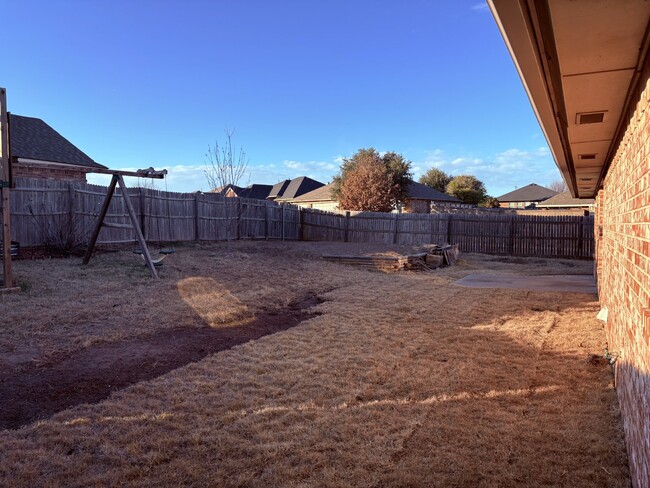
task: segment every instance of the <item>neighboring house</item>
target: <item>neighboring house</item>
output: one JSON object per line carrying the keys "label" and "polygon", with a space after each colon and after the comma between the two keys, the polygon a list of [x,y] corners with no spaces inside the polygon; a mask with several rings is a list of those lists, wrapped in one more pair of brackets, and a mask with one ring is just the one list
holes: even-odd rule
{"label": "neighboring house", "polygon": [[10,142],[10,147],[12,162],[12,173],[14,178],[19,177],[86,181],[86,174],[94,168],[107,168],[93,160],[41,119],[9,114]]}
{"label": "neighboring house", "polygon": [[284,180],[275,184],[267,198],[279,202],[290,202],[294,199],[318,188],[325,186],[324,184],[305,176],[301,176],[290,180]]}
{"label": "neighboring house", "polygon": [[536,205],[538,209],[549,210],[570,210],[583,211],[589,213],[594,211],[595,207],[595,199],[584,199],[574,198],[569,191],[565,191],[554,196]]}
{"label": "neighboring house", "polygon": [[596,199],[596,263],[599,297],[607,340],[607,346],[612,355],[616,389],[624,428],[633,487],[647,487],[650,476],[650,132],[650,2],[639,0],[604,0],[596,2],[520,0],[487,0],[515,63],[557,165],[573,197]]}
{"label": "neighboring house", "polygon": [[528,185],[495,198],[498,200],[500,208],[517,208],[521,209],[534,208],[540,203],[558,194],[556,191],[541,186],[534,183]]}
{"label": "neighboring house", "polygon": [[247,187],[240,187],[236,185],[229,184],[224,187],[219,188],[214,191],[215,193],[219,193],[227,197],[235,197],[255,199],[265,200],[269,195],[273,185],[255,184],[250,185]]}
{"label": "neighboring house", "polygon": [[407,198],[403,208],[404,212],[409,213],[430,213],[432,205],[450,205],[463,203],[457,198],[446,194],[426,185],[412,181],[408,185],[406,189]]}
{"label": "neighboring house", "polygon": [[338,201],[332,196],[333,184],[330,183],[310,192],[304,194],[292,200],[291,203],[301,207],[335,212],[339,210]]}
{"label": "neighboring house", "polygon": [[[411,182],[407,188],[407,193],[408,197],[403,208],[404,212],[409,213],[429,213],[432,204],[459,204],[462,202],[455,197],[449,196],[430,187],[416,182]],[[338,202],[332,194],[333,184],[329,184],[291,200],[290,203],[303,207],[312,208],[321,210],[334,211],[340,210]]]}

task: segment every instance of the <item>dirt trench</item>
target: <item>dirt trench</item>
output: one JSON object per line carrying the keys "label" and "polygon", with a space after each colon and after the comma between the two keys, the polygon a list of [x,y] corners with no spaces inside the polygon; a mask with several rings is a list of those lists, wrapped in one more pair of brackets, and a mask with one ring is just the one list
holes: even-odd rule
{"label": "dirt trench", "polygon": [[311,309],[322,301],[315,294],[308,294],[289,304],[286,308],[256,315],[252,321],[243,325],[220,328],[180,328],[165,330],[153,335],[139,337],[120,342],[93,346],[66,357],[59,358],[41,366],[31,366],[20,372],[0,372],[0,429],[15,429],[79,404],[98,402],[108,397],[112,392],[142,381],[150,380],[187,364],[198,361],[209,355],[270,334],[289,329],[319,314]]}

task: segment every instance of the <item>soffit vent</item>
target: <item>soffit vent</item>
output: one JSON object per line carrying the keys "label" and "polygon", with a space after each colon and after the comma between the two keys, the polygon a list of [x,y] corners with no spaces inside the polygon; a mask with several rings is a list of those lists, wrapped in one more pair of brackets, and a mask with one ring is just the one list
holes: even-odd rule
{"label": "soffit vent", "polygon": [[578,113],[576,115],[576,125],[582,125],[600,123],[604,122],[605,115],[605,111],[598,111],[600,112]]}
{"label": "soffit vent", "polygon": [[593,153],[591,154],[579,154],[578,157],[581,160],[595,160],[597,156],[597,154]]}

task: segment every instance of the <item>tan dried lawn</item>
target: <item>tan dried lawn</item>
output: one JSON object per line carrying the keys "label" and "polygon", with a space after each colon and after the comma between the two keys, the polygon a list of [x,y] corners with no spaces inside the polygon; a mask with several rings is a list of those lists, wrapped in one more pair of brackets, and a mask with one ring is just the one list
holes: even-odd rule
{"label": "tan dried lawn", "polygon": [[84,269],[74,260],[16,262],[16,273],[26,292],[17,296],[1,296],[0,366],[20,369],[23,364],[69,354],[93,344],[119,341],[173,327],[228,327],[262,311],[280,308],[310,290],[327,300],[317,307],[322,314],[292,329],[224,351],[150,381],[133,385],[98,404],[78,406],[16,431],[0,431],[0,486],[273,486],[306,487],[388,486],[501,487],[513,486],[626,487],[630,484],[619,416],[609,365],[588,361],[589,354],[602,354],[606,346],[594,295],[460,288],[450,283],[469,273],[497,271],[526,274],[590,273],[592,263],[463,255],[457,267],[428,272],[379,273],[318,261],[319,254],[385,252],[387,248],[330,244],[237,242],[228,257],[223,246],[185,246],[167,260],[157,283],[128,252],[100,254]]}

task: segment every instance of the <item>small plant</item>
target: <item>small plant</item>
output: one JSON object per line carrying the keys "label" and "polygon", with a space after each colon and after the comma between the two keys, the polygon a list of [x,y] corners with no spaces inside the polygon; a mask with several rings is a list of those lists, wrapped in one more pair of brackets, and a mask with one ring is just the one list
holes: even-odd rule
{"label": "small plant", "polygon": [[90,230],[84,226],[80,217],[76,215],[72,216],[68,216],[48,215],[44,212],[40,214],[35,213],[30,203],[28,210],[35,224],[39,231],[41,243],[50,250],[65,254],[69,254],[77,252],[87,244],[89,236]]}

